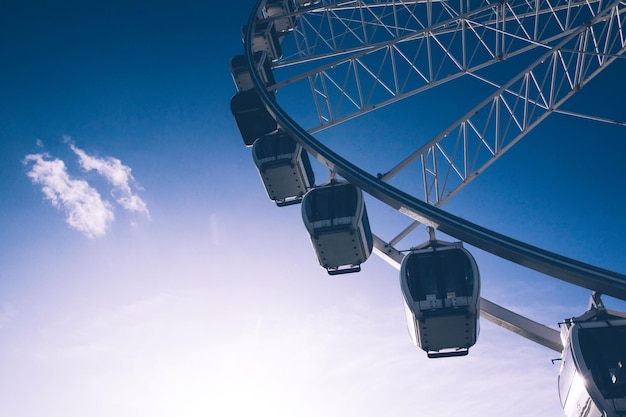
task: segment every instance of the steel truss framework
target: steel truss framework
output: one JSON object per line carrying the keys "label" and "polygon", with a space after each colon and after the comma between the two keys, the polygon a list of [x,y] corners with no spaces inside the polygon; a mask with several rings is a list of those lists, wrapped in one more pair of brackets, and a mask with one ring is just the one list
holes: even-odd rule
{"label": "steel truss framework", "polygon": [[[279,81],[274,89],[305,80],[309,85],[319,125],[307,128],[311,133],[464,76],[472,77],[488,85],[494,92],[465,115],[412,153],[381,177],[386,182],[413,163],[419,164],[420,184],[426,202],[439,206],[461,189],[554,111],[558,112],[563,103],[623,53],[626,47],[626,2],[554,0],[516,1],[362,1],[325,2],[300,14],[292,37],[291,52],[275,63],[275,69],[298,66],[297,74]],[[517,74],[508,71],[504,81],[500,70],[494,71],[494,65],[521,55],[530,56],[532,63]]]}
{"label": "steel truss framework", "polygon": [[[403,255],[394,248],[419,222],[439,229],[445,233],[501,257],[577,285],[626,300],[626,276],[569,259],[511,239],[441,211],[438,208],[496,160],[552,113],[561,111],[560,106],[626,51],[626,2],[612,0],[502,0],[382,1],[372,0],[334,1],[322,0],[290,12],[297,22],[289,33],[281,35],[283,56],[272,63],[277,83],[266,88],[256,73],[250,46],[255,22],[282,17],[265,18],[261,12],[251,15],[244,38],[248,63],[254,83],[270,112],[276,116],[281,127],[293,134],[314,157],[385,204],[417,221],[388,242],[375,238],[376,253],[397,267]],[[376,176],[363,171],[316,140],[311,134],[379,108],[460,78],[469,77],[485,85],[490,94],[464,115],[430,140],[420,144],[405,158],[385,173]],[[561,348],[557,332],[484,300],[481,305],[485,317],[554,350]],[[291,118],[275,100],[272,91],[293,88],[299,92],[310,91],[310,98],[298,101],[299,112],[317,114],[317,122],[305,127]],[[422,176],[415,179],[415,191],[401,191],[387,183],[410,166]],[[256,9],[260,11],[265,2],[259,0]],[[519,62],[524,62],[526,67],[519,71]],[[424,192],[420,200],[416,190]],[[603,121],[600,117],[584,116]]]}

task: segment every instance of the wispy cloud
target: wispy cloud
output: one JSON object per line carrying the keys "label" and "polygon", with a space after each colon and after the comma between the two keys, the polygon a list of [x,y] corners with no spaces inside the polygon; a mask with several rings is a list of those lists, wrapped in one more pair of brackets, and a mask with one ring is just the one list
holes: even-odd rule
{"label": "wispy cloud", "polygon": [[133,192],[133,188],[139,188],[131,172],[131,168],[121,163],[119,159],[112,157],[100,158],[91,156],[70,142],[70,147],[75,154],[79,157],[79,161],[82,168],[87,171],[94,170],[105,178],[114,188],[114,195],[118,203],[127,210],[141,214],[150,217],[146,203],[137,195]]}
{"label": "wispy cloud", "polygon": [[65,211],[67,224],[91,238],[105,234],[109,225],[115,219],[111,204],[102,199],[99,193],[84,180],[72,179],[69,175],[63,161],[59,159],[52,159],[46,154],[30,154],[25,157],[24,164],[33,164],[31,169],[27,174],[35,184],[41,185],[45,197],[50,200],[53,205]]}
{"label": "wispy cloud", "polygon": [[[27,155],[24,160],[25,165],[33,164],[28,174],[34,184],[40,184],[45,197],[51,201],[54,206],[64,210],[67,215],[67,224],[91,238],[104,235],[115,218],[112,204],[101,196],[85,179],[77,179],[69,174],[66,166],[63,160],[51,157],[48,153],[41,152]],[[128,211],[142,215],[149,219],[150,215],[146,203],[136,194],[135,190],[141,190],[133,177],[131,168],[123,164],[119,159],[111,157],[100,158],[92,156],[76,146],[69,137],[65,135],[64,140],[78,158],[78,162],[84,171],[95,171],[104,178],[112,187],[111,194],[119,205]],[[40,148],[44,146],[41,140],[37,139],[36,145]],[[136,223],[131,221],[131,226],[136,227]]]}

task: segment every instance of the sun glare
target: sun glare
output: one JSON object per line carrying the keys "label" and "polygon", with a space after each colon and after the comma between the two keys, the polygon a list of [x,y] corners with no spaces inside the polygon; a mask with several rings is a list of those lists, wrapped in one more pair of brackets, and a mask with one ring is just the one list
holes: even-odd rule
{"label": "sun glare", "polygon": [[287,368],[277,355],[267,356],[265,350],[262,355],[251,347],[232,347],[229,352],[220,357],[216,369],[192,389],[193,393],[185,404],[179,404],[179,415],[188,416],[202,416],[213,415],[223,417],[242,417],[247,416],[270,417],[280,417],[307,416],[306,410],[301,410],[301,384],[295,385],[290,375],[293,371]]}

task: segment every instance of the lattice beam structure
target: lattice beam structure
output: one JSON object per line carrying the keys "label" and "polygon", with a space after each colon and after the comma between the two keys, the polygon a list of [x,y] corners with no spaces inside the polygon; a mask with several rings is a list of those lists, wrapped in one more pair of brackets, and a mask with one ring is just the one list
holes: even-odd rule
{"label": "lattice beam structure", "polygon": [[[312,133],[462,77],[470,77],[485,84],[492,93],[479,104],[427,143],[418,144],[416,150],[380,178],[387,181],[412,164],[418,164],[421,177],[416,179],[416,189],[423,189],[424,200],[439,207],[491,164],[611,63],[624,54],[626,43],[626,3],[622,1],[515,0],[503,1],[393,1],[358,0],[354,1],[323,1],[299,13],[296,28],[283,42],[285,55],[273,64],[278,81],[273,90],[295,85],[301,94],[307,84],[311,93],[309,104],[317,118],[317,125],[305,127]],[[501,63],[521,58],[527,67],[522,70],[502,67]]]}
{"label": "lattice beam structure", "polygon": [[626,7],[620,3],[615,3],[598,14],[594,18],[572,32],[508,82],[498,88],[494,93],[383,176],[387,180],[414,161],[420,164],[425,193],[424,200],[439,207],[509,149],[611,63],[626,52],[624,25],[626,17]]}
{"label": "lattice beam structure", "polygon": [[501,61],[537,49],[549,50],[560,40],[603,11],[605,6],[602,0],[575,1],[557,0],[464,1],[460,0],[438,1],[402,1],[359,0],[333,2],[325,1],[312,8],[299,10],[298,23],[293,32],[284,42],[286,54],[273,65],[276,69],[299,66],[295,72],[286,71],[274,88],[279,88],[307,79],[320,125],[308,128],[313,132],[343,121],[462,76],[474,73]]}

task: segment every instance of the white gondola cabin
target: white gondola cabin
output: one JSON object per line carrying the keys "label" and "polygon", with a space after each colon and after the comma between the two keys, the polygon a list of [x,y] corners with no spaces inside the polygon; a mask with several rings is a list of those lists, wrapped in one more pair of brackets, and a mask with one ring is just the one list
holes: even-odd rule
{"label": "white gondola cabin", "polygon": [[[269,20],[270,21],[259,21],[256,23],[255,30],[253,35],[251,48],[253,52],[266,52],[271,60],[278,60],[282,55],[282,48],[280,44],[280,40],[276,31],[275,25],[273,21]],[[247,25],[242,28],[242,40],[244,37],[247,29]]]}
{"label": "white gondola cabin", "polygon": [[367,260],[373,250],[373,239],[366,210],[363,193],[360,189],[348,182],[333,180],[326,184],[312,189],[305,194],[302,203],[302,215],[304,223],[310,235],[312,243],[320,264],[331,275],[360,271],[360,265]]}
{"label": "white gondola cabin", "polygon": [[263,136],[254,142],[252,150],[253,158],[266,189],[269,198],[279,206],[283,206],[300,203],[304,194],[314,186],[314,175],[308,155],[304,149],[284,131],[280,130],[275,133]]}
{"label": "white gondola cabin", "polygon": [[[231,73],[234,82],[238,92],[248,91],[254,88],[254,85],[247,66],[245,55],[237,55],[231,59],[230,63]],[[266,87],[275,83],[275,80],[271,68],[271,63],[265,52],[255,52],[253,55],[257,73],[258,73],[263,83]]]}
{"label": "white gondola cabin", "polygon": [[256,89],[236,93],[231,100],[230,107],[241,135],[246,146],[252,146],[255,140],[267,134],[274,132],[278,126],[276,121],[266,108]]}
{"label": "white gondola cabin", "polygon": [[274,20],[274,27],[279,37],[283,36],[294,29],[296,22],[295,15],[292,14],[296,7],[293,0],[267,0],[263,9],[263,13],[265,17]]}
{"label": "white gondola cabin", "polygon": [[610,314],[604,309],[593,309],[580,317],[566,320],[561,326],[561,338],[564,346],[558,383],[560,400],[566,417],[626,417],[626,318],[623,313]]}
{"label": "white gondola cabin", "polygon": [[427,352],[429,358],[467,355],[469,348],[475,344],[479,331],[479,318],[480,282],[479,273],[475,260],[463,246],[461,242],[451,243],[436,241],[430,241],[425,244],[413,249],[405,256],[401,265],[400,281],[407,317],[408,330],[416,346]]}

